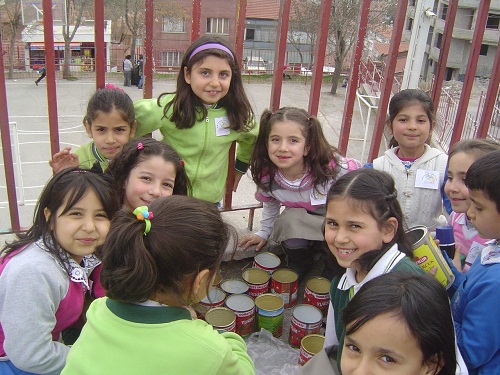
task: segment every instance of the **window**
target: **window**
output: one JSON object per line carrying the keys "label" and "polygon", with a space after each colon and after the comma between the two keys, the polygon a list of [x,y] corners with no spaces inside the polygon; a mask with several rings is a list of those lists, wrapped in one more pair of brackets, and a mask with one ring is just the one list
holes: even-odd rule
{"label": "window", "polygon": [[487,56],[488,50],[488,48],[489,46],[485,44],[482,44],[480,50],[480,55],[483,56]]}
{"label": "window", "polygon": [[255,29],[248,29],[248,28],[246,29],[245,40],[254,40],[255,36]]}
{"label": "window", "polygon": [[405,28],[409,31],[411,31],[413,26],[413,20],[412,18],[408,18],[407,21],[407,28]]}
{"label": "window", "polygon": [[438,33],[436,43],[436,48],[439,48],[437,49],[441,48],[442,38],[442,34],[440,33]]}
{"label": "window", "polygon": [[499,29],[499,25],[500,15],[496,14],[492,14],[490,13],[489,12],[487,21],[486,26],[487,29]]}
{"label": "window", "polygon": [[446,17],[448,9],[448,5],[447,4],[443,4],[441,12],[441,17],[440,17],[442,20],[446,20]]}
{"label": "window", "polygon": [[434,28],[435,27],[431,26],[430,25],[428,35],[426,43],[426,45],[430,46],[431,44],[432,38],[434,34]]}
{"label": "window", "polygon": [[207,27],[206,32],[212,34],[229,34],[229,19],[227,18],[207,18]]}
{"label": "window", "polygon": [[168,33],[185,33],[185,19],[183,18],[176,18],[167,16],[163,16],[162,31]]}
{"label": "window", "polygon": [[174,51],[163,51],[162,54],[162,66],[181,66],[182,58],[183,58],[183,54],[182,52]]}

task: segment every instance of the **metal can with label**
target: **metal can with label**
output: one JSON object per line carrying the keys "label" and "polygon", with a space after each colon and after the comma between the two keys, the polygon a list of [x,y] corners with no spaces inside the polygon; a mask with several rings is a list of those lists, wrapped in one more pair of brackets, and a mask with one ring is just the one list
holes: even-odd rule
{"label": "metal can with label", "polygon": [[454,280],[454,276],[450,268],[443,257],[441,251],[434,241],[428,230],[425,226],[417,226],[409,229],[406,233],[412,245],[414,261],[423,269],[428,272],[429,272],[432,267],[436,267],[437,271],[435,277],[439,282],[447,288],[451,286]]}
{"label": "metal can with label", "polygon": [[271,332],[274,337],[279,337],[282,335],[284,314],[284,301],[279,296],[269,293],[258,296],[255,301],[257,316],[257,329],[259,330],[263,328]]}
{"label": "metal can with label", "polygon": [[294,306],[297,301],[298,285],[298,273],[290,269],[282,268],[282,269],[275,270],[271,276],[271,292],[277,294],[283,299],[285,308],[290,308]]}
{"label": "metal can with label", "polygon": [[259,268],[249,268],[242,272],[242,277],[249,286],[248,293],[251,297],[255,298],[262,294],[269,292],[270,275],[269,273]]}
{"label": "metal can with label", "polygon": [[304,297],[302,303],[311,305],[316,307],[320,309],[324,317],[327,315],[330,299],[329,294],[330,286],[331,282],[327,279],[323,277],[313,277],[306,282],[306,286],[304,292]]}
{"label": "metal can with label", "polygon": [[207,311],[205,315],[205,321],[219,331],[236,332],[236,316],[234,312],[230,309],[225,307],[216,307]]}
{"label": "metal can with label", "polygon": [[302,338],[300,348],[298,363],[300,365],[304,365],[308,361],[316,354],[318,353],[323,349],[325,338],[324,336],[317,334],[311,334]]}
{"label": "metal can with label", "polygon": [[261,252],[254,257],[253,267],[263,269],[271,274],[278,268],[281,263],[280,258],[276,255],[272,253],[268,252]]}
{"label": "metal can with label", "polygon": [[236,317],[236,333],[243,337],[247,337],[251,335],[255,330],[255,303],[252,297],[244,294],[234,294],[226,298],[225,305],[235,313]]}
{"label": "metal can with label", "polygon": [[294,308],[291,321],[289,336],[289,342],[292,347],[300,348],[300,343],[302,338],[310,334],[319,334],[322,324],[322,313],[317,307],[305,304],[300,304]]}

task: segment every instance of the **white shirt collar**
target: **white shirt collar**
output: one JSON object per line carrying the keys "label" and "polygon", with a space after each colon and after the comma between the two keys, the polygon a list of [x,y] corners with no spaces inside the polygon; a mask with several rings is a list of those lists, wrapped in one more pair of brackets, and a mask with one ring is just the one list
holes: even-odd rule
{"label": "white shirt collar", "polygon": [[341,290],[348,290],[352,287],[354,287],[354,294],[358,292],[361,287],[367,282],[379,276],[388,272],[401,260],[405,257],[405,254],[398,250],[398,245],[394,244],[379,260],[368,273],[362,281],[358,283],[355,277],[357,271],[353,268],[347,268],[346,273],[342,277],[337,288]]}

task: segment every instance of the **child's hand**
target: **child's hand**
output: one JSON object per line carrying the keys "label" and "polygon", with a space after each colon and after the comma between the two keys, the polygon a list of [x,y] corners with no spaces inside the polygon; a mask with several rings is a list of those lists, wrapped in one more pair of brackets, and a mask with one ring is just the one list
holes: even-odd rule
{"label": "child's hand", "polygon": [[246,251],[250,246],[255,245],[257,245],[255,249],[256,252],[260,250],[267,242],[268,241],[255,234],[249,234],[244,236],[243,236],[238,243],[238,246],[242,247]]}
{"label": "child's hand", "polygon": [[458,244],[457,246],[456,244],[454,257],[452,260],[453,265],[454,265],[459,272],[462,272],[463,270],[461,262],[461,248]]}
{"label": "child's hand", "polygon": [[49,164],[52,168],[55,174],[64,169],[69,168],[74,168],[79,166],[79,160],[77,155],[73,153],[70,153],[71,147],[67,147],[55,154],[49,162]]}

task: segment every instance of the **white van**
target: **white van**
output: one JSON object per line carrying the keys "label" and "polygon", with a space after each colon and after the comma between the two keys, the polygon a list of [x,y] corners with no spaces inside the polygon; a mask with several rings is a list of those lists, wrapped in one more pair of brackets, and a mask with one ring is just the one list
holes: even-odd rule
{"label": "white van", "polygon": [[263,74],[267,72],[267,63],[260,57],[252,56],[248,56],[245,60],[244,68],[247,73],[252,74]]}

